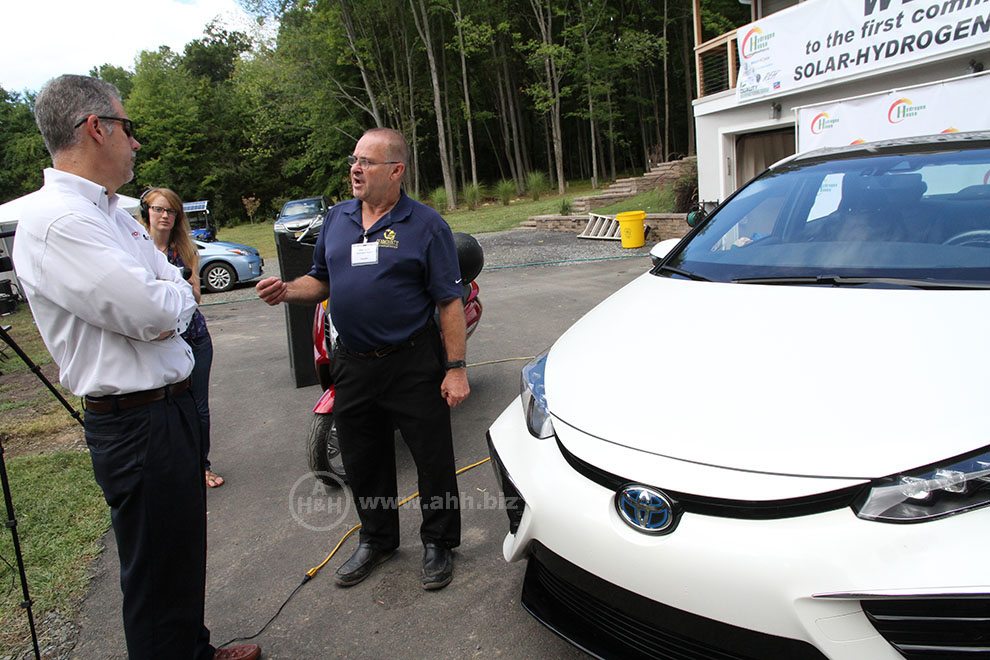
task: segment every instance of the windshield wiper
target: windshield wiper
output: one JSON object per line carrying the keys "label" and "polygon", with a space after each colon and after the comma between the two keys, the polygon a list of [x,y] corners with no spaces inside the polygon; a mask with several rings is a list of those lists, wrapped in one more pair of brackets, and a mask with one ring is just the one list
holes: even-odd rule
{"label": "windshield wiper", "polygon": [[656,268],[656,273],[666,272],[678,275],[696,281],[701,281],[710,282],[711,280],[701,275],[668,265],[661,265]]}
{"label": "windshield wiper", "polygon": [[941,281],[925,279],[900,278],[892,277],[865,277],[861,276],[851,277],[832,275],[817,276],[760,277],[748,278],[740,278],[731,280],[736,283],[751,284],[788,285],[815,285],[848,286],[873,285],[877,284],[925,289],[974,289],[981,290],[990,289],[990,283],[959,281]]}

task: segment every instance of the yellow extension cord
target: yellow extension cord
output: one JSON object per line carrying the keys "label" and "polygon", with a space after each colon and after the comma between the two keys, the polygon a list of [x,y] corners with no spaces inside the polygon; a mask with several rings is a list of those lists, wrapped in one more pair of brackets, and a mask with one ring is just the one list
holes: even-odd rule
{"label": "yellow extension cord", "polygon": [[[361,528],[361,524],[357,524],[347,531],[323,561],[319,564],[308,570],[305,574],[310,578],[315,577],[320,570],[328,563],[348,538]],[[491,460],[490,456],[457,470],[454,474],[459,475]],[[399,502],[398,506],[400,507],[415,499],[419,494],[419,490]]]}
{"label": "yellow extension cord", "polygon": [[[302,581],[289,595],[271,618],[255,633],[247,637],[234,638],[216,647],[223,648],[236,641],[247,641],[255,638],[262,634],[267,628],[279,615],[283,609],[298,591],[321,571],[348,539],[361,528],[361,524],[357,524],[346,532],[322,562],[307,571]],[[485,361],[468,365],[471,367],[515,361],[532,360],[533,356]],[[461,474],[490,461],[490,456],[455,471],[455,475]],[[415,499],[419,494],[419,490],[400,501],[398,505],[400,507]]]}

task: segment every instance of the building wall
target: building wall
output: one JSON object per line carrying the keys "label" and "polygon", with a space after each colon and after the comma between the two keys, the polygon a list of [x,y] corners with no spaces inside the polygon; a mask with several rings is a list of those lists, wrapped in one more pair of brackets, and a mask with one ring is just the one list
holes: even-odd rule
{"label": "building wall", "polygon": [[[990,68],[990,46],[984,51],[957,56],[926,64],[879,72],[866,77],[805,90],[789,95],[760,100],[741,106],[736,105],[735,89],[694,100],[698,164],[699,200],[711,203],[723,200],[746,181],[736,181],[735,158],[735,140],[738,135],[794,126],[796,107],[892,90],[970,74],[969,62],[974,59]],[[779,118],[771,118],[771,103],[780,104]]]}

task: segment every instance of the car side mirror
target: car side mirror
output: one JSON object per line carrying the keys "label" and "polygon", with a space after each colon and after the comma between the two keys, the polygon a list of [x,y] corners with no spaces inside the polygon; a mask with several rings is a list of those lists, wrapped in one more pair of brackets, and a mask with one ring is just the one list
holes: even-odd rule
{"label": "car side mirror", "polygon": [[651,259],[654,266],[658,265],[680,241],[680,238],[672,238],[660,242],[653,246],[650,251]]}

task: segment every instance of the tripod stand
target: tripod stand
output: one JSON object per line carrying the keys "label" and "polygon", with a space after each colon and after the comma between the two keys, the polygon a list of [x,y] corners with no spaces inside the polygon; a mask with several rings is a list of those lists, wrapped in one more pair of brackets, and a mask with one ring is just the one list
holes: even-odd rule
{"label": "tripod stand", "polygon": [[[11,530],[13,545],[21,583],[23,599],[20,606],[26,610],[30,629],[35,657],[40,660],[40,652],[29,593],[28,584],[16,526],[17,525],[4,457],[3,440],[7,437],[0,433],[0,476],[6,508],[7,518],[5,525]],[[29,368],[47,387],[61,404],[68,410],[70,414],[79,424],[84,425],[81,416],[57,390],[40,369],[18,345],[8,333],[10,326],[0,326],[0,337],[21,359]]]}

